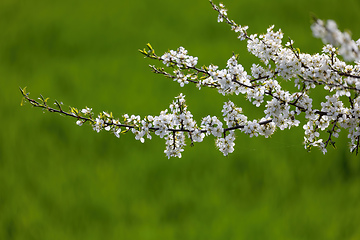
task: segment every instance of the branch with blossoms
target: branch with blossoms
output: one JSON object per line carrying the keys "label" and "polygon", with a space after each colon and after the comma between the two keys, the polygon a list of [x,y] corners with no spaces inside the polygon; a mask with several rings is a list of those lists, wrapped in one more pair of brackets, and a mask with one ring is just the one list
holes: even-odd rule
{"label": "branch with blossoms", "polygon": [[[61,103],[55,100],[55,107],[49,106],[48,102],[49,98],[45,99],[42,95],[36,100],[29,97],[29,93],[24,89],[20,88],[23,98],[33,106],[51,112],[71,117],[76,119],[76,124],[81,126],[85,123],[89,123],[96,132],[103,130],[113,133],[116,137],[120,138],[120,135],[130,131],[135,135],[135,139],[145,143],[145,138],[152,139],[152,133],[166,140],[166,147],[165,152],[168,157],[180,157],[186,145],[185,140],[187,136],[190,140],[192,145],[196,142],[202,142],[204,137],[210,135],[217,137],[217,145],[225,156],[233,151],[235,136],[232,130],[242,129],[250,134],[261,135],[266,136],[274,130],[273,125],[270,120],[265,120],[258,123],[253,127],[251,123],[244,125],[240,125],[238,121],[236,124],[229,124],[233,127],[223,128],[223,123],[214,116],[212,117],[208,116],[203,118],[199,128],[191,113],[187,110],[187,106],[185,102],[185,96],[181,94],[170,104],[169,109],[160,112],[159,116],[147,116],[141,120],[141,116],[124,114],[121,119],[115,118],[111,112],[103,112],[94,117],[92,109],[87,107],[80,110],[73,107],[69,107],[69,111],[64,111]],[[239,117],[241,113],[241,108],[236,108],[230,101],[224,110],[224,114],[231,118]],[[244,122],[247,117],[244,116]],[[234,121],[229,119],[228,121]]]}
{"label": "branch with blossoms", "polygon": [[[204,137],[212,135],[216,138],[216,146],[225,156],[234,151],[236,132],[241,132],[252,137],[263,136],[268,138],[277,130],[289,129],[300,125],[299,115],[303,115],[305,119],[303,126],[305,148],[309,150],[313,147],[318,147],[325,154],[329,145],[335,147],[335,140],[342,129],[347,130],[350,146],[350,151],[358,153],[360,138],[360,40],[356,41],[352,40],[349,33],[341,32],[334,21],[328,19],[327,23],[315,18],[311,27],[314,36],[322,39],[325,44],[321,53],[313,54],[302,53],[294,45],[294,41],[290,39],[283,45],[283,34],[281,30],[274,30],[275,26],[270,26],[265,34],[247,34],[248,26],[239,25],[228,17],[227,10],[223,4],[216,5],[210,0],[212,7],[218,14],[218,22],[226,22],[237,35],[240,41],[247,41],[247,50],[259,59],[259,63],[253,64],[249,72],[238,62],[239,56],[234,54],[228,59],[226,68],[221,69],[214,64],[198,67],[198,57],[191,56],[185,48],[180,47],[176,50],[170,50],[161,55],[157,55],[149,43],[145,49],[139,51],[147,58],[160,62],[163,66],[150,65],[153,72],[162,75],[179,83],[181,88],[187,84],[193,84],[199,89],[206,87],[212,88],[222,95],[243,95],[256,107],[264,106],[265,110],[262,118],[249,120],[240,107],[230,100],[223,103],[222,120],[216,116],[204,116],[199,124],[195,121],[185,102],[185,96],[181,94],[170,104],[169,109],[160,112],[158,116],[147,116],[143,118],[139,116],[124,114],[120,119],[114,117],[112,113],[103,112],[95,116],[91,108],[77,109],[70,106],[69,111],[64,111],[61,104],[55,101],[55,107],[49,107],[47,99],[41,96],[38,100],[31,99],[25,89],[20,89],[25,100],[35,107],[75,118],[78,126],[89,123],[96,132],[103,130],[113,133],[117,137],[128,132],[133,133],[136,140],[145,141],[145,137],[151,139],[153,134],[165,139],[166,147],[164,152],[169,157],[181,157],[187,142],[192,145],[196,142],[202,142]],[[318,106],[313,106],[314,88],[322,88],[326,93],[325,100]],[[289,91],[280,85],[285,82],[292,82],[295,90]]]}

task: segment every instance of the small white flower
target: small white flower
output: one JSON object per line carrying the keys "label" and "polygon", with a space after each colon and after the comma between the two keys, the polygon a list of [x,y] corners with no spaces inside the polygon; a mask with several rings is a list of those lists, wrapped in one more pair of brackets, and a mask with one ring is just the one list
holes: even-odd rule
{"label": "small white flower", "polygon": [[81,110],[82,113],[88,115],[86,114],[91,114],[92,110],[92,108],[89,108],[87,107]]}

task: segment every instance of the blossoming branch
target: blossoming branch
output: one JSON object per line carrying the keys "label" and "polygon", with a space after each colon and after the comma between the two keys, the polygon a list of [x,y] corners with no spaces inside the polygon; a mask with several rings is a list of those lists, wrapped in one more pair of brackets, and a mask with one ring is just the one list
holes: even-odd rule
{"label": "blossoming branch", "polygon": [[[215,65],[197,67],[198,57],[191,56],[185,48],[180,47],[176,50],[171,50],[159,56],[150,44],[140,52],[146,57],[163,64],[163,68],[150,65],[153,72],[169,78],[183,86],[190,83],[195,85],[199,90],[204,87],[212,88],[222,95],[243,95],[256,107],[265,106],[264,115],[261,119],[249,119],[233,101],[224,102],[221,117],[213,116],[204,116],[198,124],[188,110],[183,93],[176,97],[169,107],[157,116],[147,116],[143,118],[139,116],[125,114],[120,118],[115,118],[112,113],[103,112],[95,116],[91,108],[78,109],[70,107],[69,111],[64,111],[61,104],[55,101],[55,107],[50,107],[42,95],[38,100],[31,99],[25,89],[20,89],[25,100],[34,106],[75,118],[77,125],[90,124],[95,131],[99,132],[103,130],[111,132],[117,137],[130,131],[142,144],[146,139],[151,139],[153,134],[165,139],[166,147],[164,152],[169,157],[181,157],[187,142],[192,145],[196,142],[202,142],[205,136],[213,135],[216,139],[216,146],[225,156],[234,151],[236,132],[240,132],[252,137],[263,136],[267,138],[277,130],[289,129],[300,125],[299,115],[303,114],[305,119],[303,124],[305,148],[309,150],[313,147],[318,147],[325,154],[329,145],[335,146],[335,140],[342,129],[347,131],[351,152],[358,153],[360,138],[360,39],[355,42],[348,33],[341,32],[333,20],[325,22],[316,18],[311,28],[314,36],[322,39],[325,44],[321,53],[313,54],[302,53],[294,45],[294,41],[290,39],[283,45],[283,34],[281,30],[274,30],[275,26],[270,26],[265,34],[247,34],[248,26],[242,26],[228,18],[227,10],[223,4],[216,5],[210,0],[211,5],[218,14],[218,22],[226,22],[238,36],[239,40],[247,42],[247,50],[259,59],[259,63],[254,63],[248,72],[240,63],[238,54],[228,58],[226,68],[222,69]],[[313,106],[311,95],[315,88],[321,88],[328,94],[319,106]],[[292,92],[281,87],[281,82],[292,82],[296,90]]]}

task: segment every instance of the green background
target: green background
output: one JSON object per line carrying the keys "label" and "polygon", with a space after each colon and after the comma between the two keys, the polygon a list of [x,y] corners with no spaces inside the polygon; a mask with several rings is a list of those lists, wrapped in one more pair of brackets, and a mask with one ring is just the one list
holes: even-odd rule
{"label": "green background", "polygon": [[[26,87],[33,98],[43,95],[78,108],[91,107],[96,113],[105,110],[111,111],[117,116],[124,114],[155,115],[166,108],[180,92],[184,92],[190,110],[198,121],[206,115],[220,115],[222,103],[229,100],[210,89],[199,90],[190,85],[180,88],[178,84],[152,73],[147,65],[153,63],[137,52],[150,42],[158,54],[182,46],[189,50],[189,55],[198,56],[200,65],[216,64],[223,68],[233,52],[240,54],[240,62],[248,69],[256,59],[248,54],[245,43],[239,42],[226,24],[217,23],[217,15],[206,0],[182,0],[82,1],[78,0],[44,1],[0,0],[0,109],[1,113],[0,156],[0,239],[182,239],[360,239],[360,166],[358,157],[349,153],[346,135],[343,131],[335,149],[330,149],[325,156],[316,149],[309,153],[302,147],[303,131],[301,127],[277,132],[271,139],[253,138],[238,133],[234,153],[225,158],[215,147],[212,136],[193,147],[187,146],[181,159],[166,159],[164,152],[164,141],[156,136],[142,144],[130,134],[117,138],[105,132],[96,133],[88,126],[78,127],[72,119],[34,109],[28,104],[20,107],[21,97],[18,87]],[[295,45],[305,52],[314,53],[321,50],[321,41],[312,37],[310,29],[310,17],[313,12],[319,18],[336,20],[341,29],[352,29],[354,39],[359,39],[360,3],[356,0],[317,0],[296,1],[280,0],[234,1],[228,0],[223,2],[229,10],[229,16],[241,25],[249,25],[249,33],[264,33],[268,26],[274,24],[295,41]],[[261,110],[251,106],[241,97],[231,99],[251,117],[261,117]]]}

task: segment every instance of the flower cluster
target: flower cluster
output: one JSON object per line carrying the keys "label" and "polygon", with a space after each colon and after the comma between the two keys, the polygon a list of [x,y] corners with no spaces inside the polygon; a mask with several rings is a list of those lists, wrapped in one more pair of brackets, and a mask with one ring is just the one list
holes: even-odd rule
{"label": "flower cluster", "polygon": [[[347,130],[350,146],[350,151],[358,153],[360,141],[360,40],[353,41],[348,33],[342,33],[332,19],[326,23],[316,18],[311,28],[315,37],[322,39],[325,45],[320,53],[314,54],[301,53],[294,45],[294,41],[290,39],[283,44],[283,32],[270,25],[265,34],[247,34],[248,26],[242,26],[228,18],[227,10],[223,4],[216,5],[210,0],[214,10],[218,12],[218,22],[226,22],[242,41],[247,41],[247,51],[259,59],[259,63],[254,63],[248,72],[238,61],[240,56],[233,54],[227,61],[226,67],[222,69],[215,65],[198,67],[198,58],[190,55],[184,47],[166,52],[161,56],[157,55],[151,45],[147,44],[148,50],[139,50],[147,57],[162,63],[164,67],[150,66],[154,73],[163,75],[179,83],[182,88],[185,84],[194,83],[198,89],[205,87],[213,88],[221,95],[242,95],[255,106],[264,108],[262,118],[249,120],[241,108],[231,101],[224,102],[222,110],[222,120],[215,116],[205,116],[199,126],[185,104],[185,97],[182,93],[170,104],[169,109],[160,112],[159,116],[147,116],[143,119],[139,116],[124,114],[121,120],[114,118],[112,113],[103,112],[95,117],[91,108],[85,108],[80,111],[72,107],[69,112],[63,111],[60,104],[56,101],[57,108],[50,108],[42,96],[38,101],[29,98],[25,90],[21,89],[23,96],[34,106],[76,118],[79,127],[88,121],[96,132],[103,130],[111,132],[117,137],[128,132],[134,133],[135,139],[143,143],[146,139],[151,139],[153,134],[165,139],[166,146],[164,151],[167,157],[181,157],[187,142],[191,143],[202,142],[205,136],[215,136],[216,147],[226,156],[234,151],[236,132],[254,137],[263,136],[267,138],[277,130],[289,129],[300,125],[299,115],[303,114],[304,143],[306,150],[316,146],[325,154],[329,145],[335,146],[335,140],[342,129]],[[311,95],[315,95],[319,91],[325,91],[326,97],[320,104],[315,105]],[[282,82],[288,82],[293,85],[289,90],[282,87]]]}
{"label": "flower cluster", "polygon": [[328,19],[326,23],[320,19],[316,19],[311,27],[314,36],[323,40],[323,42],[331,44],[332,46],[339,47],[339,54],[344,57],[345,60],[349,61],[360,60],[360,50],[359,48],[360,44],[360,40],[356,41],[352,40],[350,34],[347,32],[341,32],[338,28],[336,22]]}
{"label": "flower cluster", "polygon": [[184,65],[188,67],[195,67],[197,63],[198,58],[197,57],[189,56],[186,54],[188,53],[187,50],[182,47],[181,47],[176,50],[178,51],[171,50],[163,55],[161,58],[163,62],[166,66],[173,66],[174,64],[178,66],[179,67],[184,66]]}

